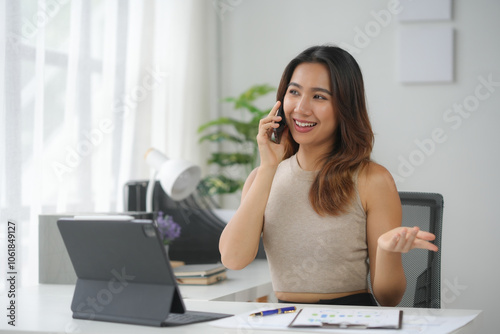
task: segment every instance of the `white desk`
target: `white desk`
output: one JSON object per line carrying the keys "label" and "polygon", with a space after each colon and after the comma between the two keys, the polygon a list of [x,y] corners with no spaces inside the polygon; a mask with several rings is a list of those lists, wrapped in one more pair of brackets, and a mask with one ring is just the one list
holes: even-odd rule
{"label": "white desk", "polygon": [[258,298],[270,295],[273,293],[270,275],[267,260],[261,259],[255,259],[252,263],[242,270],[238,271],[227,270],[227,279],[216,284],[204,286],[198,286],[180,285],[181,293],[184,299],[193,299],[213,301],[242,301],[240,302],[254,301]]}
{"label": "white desk", "polygon": [[[17,314],[15,327],[8,325],[5,315],[0,323],[0,333],[78,333],[83,334],[92,333],[115,333],[119,334],[140,333],[198,333],[209,334],[222,333],[227,334],[236,333],[275,334],[279,332],[271,330],[251,330],[239,328],[219,328],[206,323],[202,323],[185,326],[162,328],[72,319],[72,313],[70,309],[74,286],[70,285],[51,285],[47,284],[19,289],[17,299]],[[187,299],[185,303],[188,309],[193,310],[237,314],[251,311],[263,307],[275,307],[276,305],[240,302],[206,301]],[[405,314],[412,315],[421,315],[422,317],[463,316],[478,314],[480,311],[464,310],[439,310],[417,309],[405,309]],[[481,333],[481,318],[477,318],[455,333]],[[397,331],[392,330],[387,333],[397,334]],[[388,332],[380,330],[376,331],[381,334]],[[343,333],[352,333],[351,329]]]}

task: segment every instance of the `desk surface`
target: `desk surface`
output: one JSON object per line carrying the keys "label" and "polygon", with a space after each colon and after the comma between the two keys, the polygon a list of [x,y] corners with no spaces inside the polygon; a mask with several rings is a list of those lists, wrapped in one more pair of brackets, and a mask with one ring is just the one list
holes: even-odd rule
{"label": "desk surface", "polygon": [[[135,333],[165,333],[166,330],[170,333],[231,333],[252,332],[265,334],[278,333],[273,330],[251,330],[239,328],[223,328],[215,327],[207,323],[203,323],[177,327],[161,328],[72,319],[72,313],[70,309],[74,286],[70,285],[39,285],[35,286],[20,288],[17,295],[16,322],[16,327],[8,325],[6,317],[0,324],[0,332],[33,333],[118,333],[122,334]],[[278,304],[270,304],[239,302],[213,301],[185,299],[186,308],[193,310],[237,314],[248,312],[261,308],[274,308]],[[481,311],[465,310],[452,310],[404,309],[405,315],[417,315],[424,319],[437,319],[448,316],[461,317],[479,314]],[[477,318],[455,333],[480,333],[480,320]],[[351,329],[346,333],[353,333]],[[382,334],[381,329],[376,332]],[[394,333],[393,329],[390,333]]]}
{"label": "desk surface", "polygon": [[227,275],[227,279],[212,285],[193,286],[187,285],[180,285],[181,293],[184,299],[193,299],[215,301],[243,301],[241,302],[253,301],[261,297],[269,295],[273,293],[271,280],[267,260],[259,259],[255,259],[252,263],[242,270],[238,271],[228,270]]}

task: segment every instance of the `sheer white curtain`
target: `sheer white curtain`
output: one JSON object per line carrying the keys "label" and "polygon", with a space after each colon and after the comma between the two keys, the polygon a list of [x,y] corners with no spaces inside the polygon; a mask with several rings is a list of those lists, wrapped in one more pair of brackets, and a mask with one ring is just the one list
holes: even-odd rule
{"label": "sheer white curtain", "polygon": [[181,1],[167,0],[72,0],[0,0],[0,163],[0,216],[2,244],[5,240],[8,219],[17,224],[17,260],[22,284],[38,282],[38,215],[44,213],[119,212],[123,210],[122,188],[128,180],[148,179],[150,172],[143,159],[144,152],[153,145],[171,157],[181,157],[203,165],[205,158],[197,142],[196,128],[214,114],[216,87],[215,27],[217,15],[209,2],[202,0]]}

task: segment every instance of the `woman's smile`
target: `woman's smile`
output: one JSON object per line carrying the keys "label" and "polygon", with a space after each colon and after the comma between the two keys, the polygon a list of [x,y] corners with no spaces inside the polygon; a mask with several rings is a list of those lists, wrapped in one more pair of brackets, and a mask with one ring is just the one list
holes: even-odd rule
{"label": "woman's smile", "polygon": [[295,130],[299,132],[304,133],[311,131],[312,131],[317,124],[316,122],[310,122],[301,120],[293,119],[294,123],[294,126]]}

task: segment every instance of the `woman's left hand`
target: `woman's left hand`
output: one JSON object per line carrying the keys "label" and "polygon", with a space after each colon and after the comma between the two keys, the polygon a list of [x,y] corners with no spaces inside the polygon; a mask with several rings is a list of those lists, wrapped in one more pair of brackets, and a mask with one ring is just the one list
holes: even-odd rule
{"label": "woman's left hand", "polygon": [[378,244],[379,248],[392,252],[406,253],[412,249],[416,248],[425,249],[433,251],[437,251],[438,247],[430,242],[435,239],[435,235],[426,231],[422,231],[416,226],[412,228],[406,227],[397,227],[381,235],[378,240]]}

